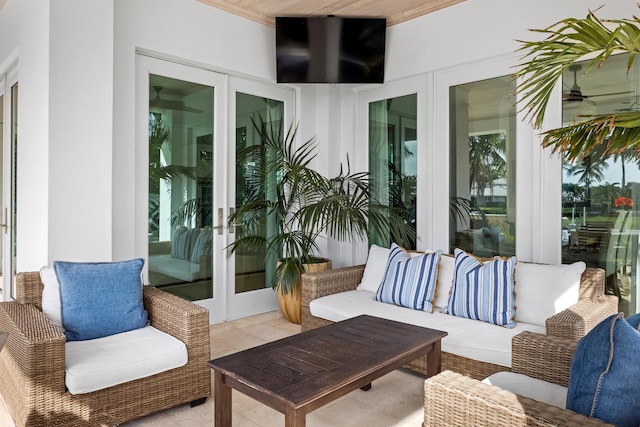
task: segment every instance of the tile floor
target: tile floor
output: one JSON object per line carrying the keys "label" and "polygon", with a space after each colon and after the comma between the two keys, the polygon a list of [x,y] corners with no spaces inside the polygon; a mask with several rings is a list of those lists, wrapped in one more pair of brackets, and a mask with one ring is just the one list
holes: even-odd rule
{"label": "tile floor", "polygon": [[[421,426],[423,419],[423,378],[409,371],[397,370],[373,382],[373,388],[367,392],[357,390],[307,415],[307,427],[344,427],[357,426],[380,427],[403,426]],[[211,358],[218,357],[288,336],[299,332],[301,327],[290,323],[277,311],[211,326]],[[209,398],[205,404],[192,408],[187,404],[151,415],[122,425],[124,427],[190,427],[213,426],[213,398]],[[257,427],[284,426],[283,415],[233,390],[233,427]],[[14,427],[0,396],[0,427]]]}

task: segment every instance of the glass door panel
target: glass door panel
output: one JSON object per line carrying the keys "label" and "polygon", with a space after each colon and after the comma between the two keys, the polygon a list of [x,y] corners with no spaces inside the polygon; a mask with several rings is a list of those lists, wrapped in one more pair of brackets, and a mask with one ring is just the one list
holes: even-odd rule
{"label": "glass door panel", "polygon": [[3,177],[2,190],[3,209],[0,214],[2,225],[2,264],[3,286],[11,288],[10,295],[11,299],[16,299],[14,278],[16,269],[17,239],[17,167],[18,145],[18,106],[19,88],[18,83],[14,83],[10,90],[10,138],[8,146],[2,145],[1,173]]}
{"label": "glass door panel", "polygon": [[[581,259],[590,267],[599,267],[605,270],[607,293],[619,296],[619,310],[629,316],[640,312],[638,261],[638,243],[640,226],[638,208],[640,197],[640,157],[632,150],[608,157],[601,156],[597,149],[582,161],[563,164],[562,183],[562,230],[561,235],[562,261],[567,264]],[[589,62],[578,63],[563,74],[563,121],[565,125],[580,121],[591,115],[638,110],[640,71],[635,63],[627,72],[627,54],[610,57],[603,66],[591,69],[587,74],[582,74]],[[576,92],[585,97],[575,97]]]}
{"label": "glass door panel", "polygon": [[[268,85],[239,78],[229,77],[229,111],[234,113],[229,116],[229,135],[235,135],[235,143],[230,148],[228,164],[230,169],[228,176],[229,212],[238,206],[265,196],[269,198],[280,175],[276,172],[273,176],[259,177],[256,173],[255,163],[259,158],[252,157],[250,147],[261,144],[261,131],[257,131],[262,120],[266,128],[277,130],[284,134],[293,120],[294,90],[280,86]],[[265,242],[250,251],[235,252],[229,259],[233,279],[228,281],[227,290],[227,310],[229,319],[238,318],[278,309],[276,294],[271,287],[271,282],[276,266],[277,256],[266,256]],[[238,218],[234,226],[229,228],[227,237],[229,244],[241,237],[251,235],[266,239],[278,233],[279,227],[274,217],[265,210],[258,217],[246,218]]]}
{"label": "glass door panel", "polygon": [[[253,95],[237,92],[236,100],[236,207],[253,201],[268,198],[269,190],[276,185],[281,173],[265,177],[257,176],[254,166],[259,159],[250,147],[262,144],[260,132],[257,127],[264,123],[265,129],[278,129],[283,136],[284,125],[283,121],[284,109],[284,102]],[[255,235],[266,240],[262,245],[249,252],[234,252],[235,260],[235,294],[270,287],[277,260],[272,256],[266,258],[266,241],[280,230],[276,220],[265,208],[259,218],[238,218],[235,229],[236,238]]]}
{"label": "glass door panel", "polygon": [[[417,94],[412,94],[369,103],[369,169],[375,201],[384,205],[401,208],[409,212],[407,221],[415,230],[417,226],[416,217],[417,195],[417,128],[416,124],[417,108]],[[392,242],[390,232],[380,235],[371,232],[369,236],[369,244],[376,244],[383,247],[389,247]],[[416,249],[416,242],[412,242],[407,249]]]}
{"label": "glass door panel", "polygon": [[510,97],[514,90],[514,82],[510,75],[451,87],[450,92],[450,215],[450,251],[459,248],[482,257],[515,255],[515,205],[516,113],[514,104]]}
{"label": "glass door panel", "polygon": [[148,225],[149,281],[155,286],[191,301],[213,298],[212,273],[213,199],[214,184],[213,177],[213,109],[214,87],[151,74],[149,78],[149,140]]}

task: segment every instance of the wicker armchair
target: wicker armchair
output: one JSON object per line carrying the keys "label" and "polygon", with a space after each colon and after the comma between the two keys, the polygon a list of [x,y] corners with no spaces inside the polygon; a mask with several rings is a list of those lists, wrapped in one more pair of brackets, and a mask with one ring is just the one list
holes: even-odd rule
{"label": "wicker armchair", "polygon": [[[583,336],[603,319],[618,312],[618,298],[611,295],[605,295],[605,283],[604,270],[599,268],[586,268],[581,278],[578,303],[546,320],[546,331],[548,335],[569,339],[577,340]],[[332,323],[327,320],[313,316],[310,311],[309,303],[313,300],[328,295],[346,291],[355,290],[362,278],[365,265],[360,265],[302,275],[302,330],[308,330]],[[483,379],[498,371],[509,371],[508,367],[479,361],[445,352],[443,352],[441,363],[443,370],[451,370],[476,379]],[[428,371],[426,364],[426,357],[421,357],[410,363],[407,367],[419,373],[426,375]]]}
{"label": "wicker armchair", "polygon": [[[475,426],[507,427],[558,426],[611,426],[603,421],[581,415],[574,412],[524,397],[451,371],[446,371],[425,380],[424,426],[448,426],[452,427]],[[512,339],[512,371],[532,377],[564,386],[568,385],[571,362],[577,341],[529,332],[523,332]]]}
{"label": "wicker armchair", "polygon": [[145,286],[143,290],[143,303],[152,326],[181,340],[187,347],[188,363],[184,366],[151,376],[86,394],[72,395],[65,388],[65,336],[50,323],[41,311],[42,285],[38,272],[18,273],[16,280],[17,301],[0,303],[0,330],[8,332],[9,336],[0,356],[0,391],[17,427],[28,426],[111,426],[187,402],[202,403],[211,393],[210,374],[206,364],[210,357],[210,341],[207,310],[194,304],[150,286]]}

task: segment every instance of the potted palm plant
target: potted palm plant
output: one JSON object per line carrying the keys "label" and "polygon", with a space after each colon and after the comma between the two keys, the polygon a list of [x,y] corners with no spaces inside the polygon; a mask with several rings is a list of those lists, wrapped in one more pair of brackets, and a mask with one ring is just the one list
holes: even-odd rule
{"label": "potted palm plant", "polygon": [[291,124],[285,135],[280,122],[260,119],[252,124],[262,141],[258,144],[250,146],[238,153],[238,161],[245,165],[251,165],[251,173],[244,177],[245,198],[228,220],[230,226],[241,225],[235,241],[227,247],[230,252],[258,252],[264,247],[266,263],[278,261],[270,284],[278,292],[280,306],[284,313],[293,323],[300,323],[300,277],[303,272],[317,271],[318,263],[325,263],[326,268],[330,268],[330,262],[317,256],[319,250],[318,239],[325,236],[341,241],[350,241],[354,239],[366,239],[369,231],[389,236],[401,245],[415,240],[415,232],[406,220],[407,212],[402,208],[390,207],[372,198],[372,184],[367,172],[351,172],[348,160],[345,168],[341,163],[338,175],[328,178],[309,166],[317,154],[317,145],[314,137],[296,147],[297,124]]}
{"label": "potted palm plant", "polygon": [[[546,108],[553,90],[564,71],[569,69],[575,63],[586,59],[591,61],[584,72],[587,73],[593,68],[602,66],[612,54],[629,53],[628,69],[630,69],[635,57],[640,51],[640,19],[635,16],[631,19],[601,20],[591,10],[585,18],[567,18],[546,28],[532,31],[546,35],[543,40],[521,42],[520,51],[524,52],[522,63],[515,75],[521,81],[518,86],[519,101],[536,129],[542,127]],[[609,114],[602,114],[584,117],[578,122],[545,132],[542,145],[551,148],[553,152],[562,152],[567,161],[585,160],[592,154],[597,152],[598,156],[605,157],[631,153],[640,154],[640,111],[619,111]]]}

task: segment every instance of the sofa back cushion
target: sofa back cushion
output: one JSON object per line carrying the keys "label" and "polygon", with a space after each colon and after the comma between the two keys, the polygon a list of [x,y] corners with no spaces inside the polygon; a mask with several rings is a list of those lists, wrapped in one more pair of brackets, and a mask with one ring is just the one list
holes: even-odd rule
{"label": "sofa back cushion", "polygon": [[550,265],[519,262],[515,269],[515,285],[516,295],[515,299],[516,311],[516,321],[545,326],[546,319],[578,302],[581,276],[586,266],[584,262],[576,262],[572,264],[562,264]]}
{"label": "sofa back cushion", "polygon": [[455,260],[453,256],[448,254],[443,254],[440,259],[440,263],[439,267],[435,300],[434,301],[434,307],[442,308],[447,305],[450,293],[453,283],[453,279]]}
{"label": "sofa back cushion", "polygon": [[144,259],[134,259],[129,261],[97,263],[79,263],[54,261],[54,266],[60,286],[61,313],[67,341],[88,340],[107,336],[147,326],[147,313],[144,309],[142,299],[142,290],[141,271],[144,263]]}
{"label": "sofa back cushion", "polygon": [[622,312],[604,320],[583,337],[577,345],[571,367],[567,396],[567,408],[587,416],[597,418],[620,427],[636,427],[640,425],[640,365],[637,361],[640,353],[640,314],[630,317],[626,322]]}
{"label": "sofa back cushion", "polygon": [[370,248],[367,260],[361,281],[357,288],[358,290],[362,290],[374,293],[376,293],[382,282],[385,272],[390,249],[378,246],[379,245],[372,244]]}
{"label": "sofa back cushion", "polygon": [[511,328],[515,327],[514,314],[514,269],[516,262],[516,257],[505,259],[497,257],[488,261],[483,261],[459,249],[455,249],[455,266],[452,290],[447,305],[443,308],[442,312],[450,315],[483,321]]}
{"label": "sofa back cushion", "polygon": [[439,263],[442,251],[420,254],[412,257],[411,255],[400,248],[394,243],[391,247],[383,280],[374,298],[378,301],[423,311],[432,312],[433,308],[432,303],[435,293]]}
{"label": "sofa back cushion", "polygon": [[41,282],[43,283],[42,300],[42,311],[45,316],[57,329],[63,333],[66,333],[62,321],[62,313],[60,297],[60,287],[55,270],[51,267],[46,266],[41,268],[40,273]]}

